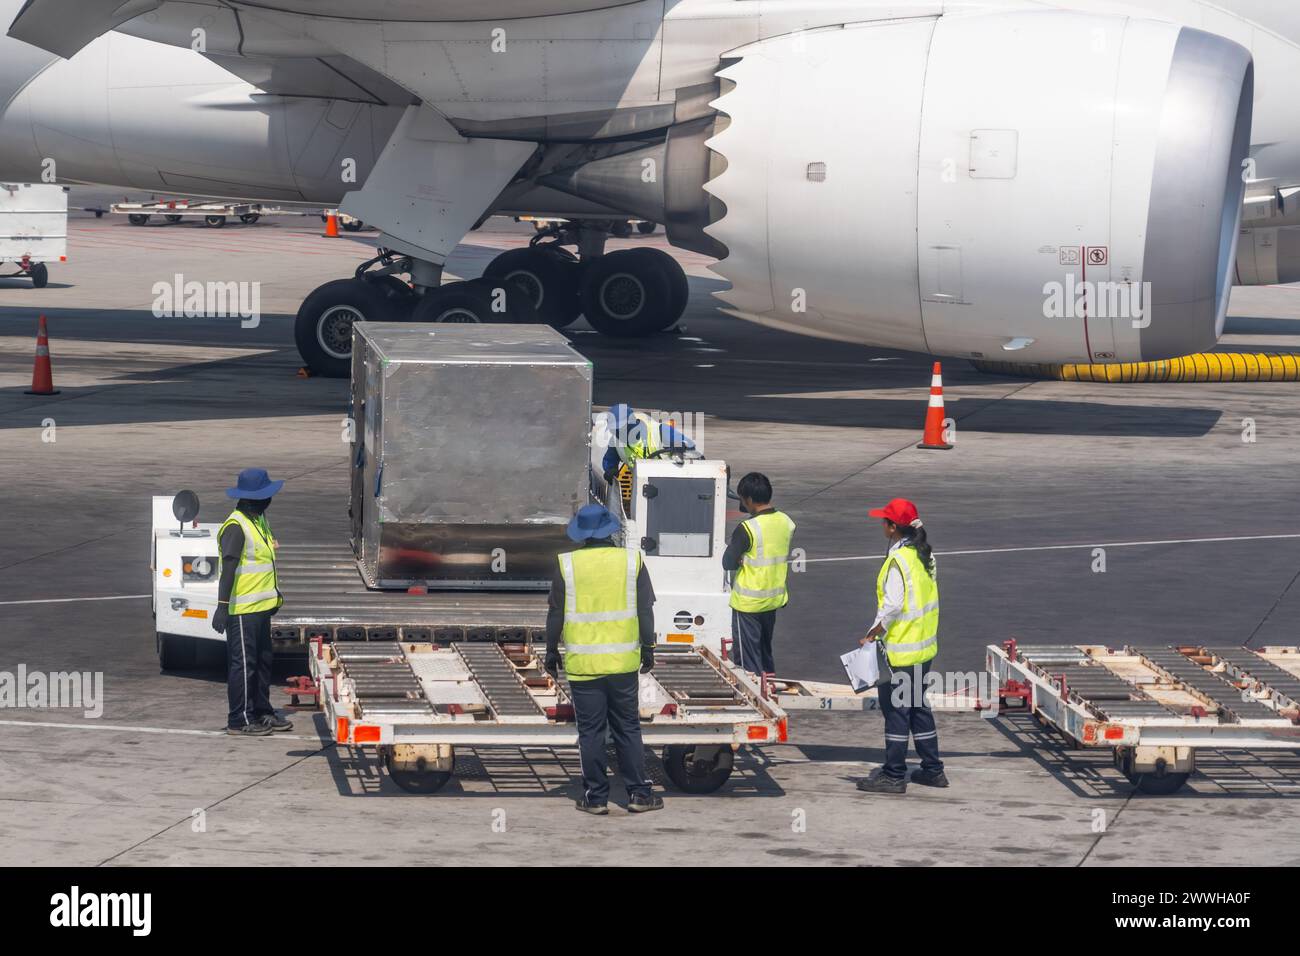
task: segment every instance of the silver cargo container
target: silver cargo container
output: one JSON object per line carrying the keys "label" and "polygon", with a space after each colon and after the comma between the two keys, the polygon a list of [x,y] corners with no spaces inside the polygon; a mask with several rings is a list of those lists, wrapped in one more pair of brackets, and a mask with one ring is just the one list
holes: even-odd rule
{"label": "silver cargo container", "polygon": [[359,323],[353,325],[352,418],[355,427],[351,505],[353,547],[367,586],[380,588],[429,587],[547,587],[558,551],[572,546],[563,532],[574,511],[589,501],[592,364],[549,327],[536,325]]}

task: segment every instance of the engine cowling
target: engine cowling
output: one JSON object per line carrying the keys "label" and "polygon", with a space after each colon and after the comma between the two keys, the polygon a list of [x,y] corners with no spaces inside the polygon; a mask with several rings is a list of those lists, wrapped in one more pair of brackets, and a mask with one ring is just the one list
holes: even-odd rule
{"label": "engine cowling", "polygon": [[941,354],[1035,362],[1147,361],[1207,349],[1222,331],[1238,234],[1252,106],[1252,63],[1248,50],[1221,37],[1167,23],[1053,10],[881,21],[769,39],[738,49],[720,72],[724,92],[714,103],[726,125],[707,144],[725,159],[725,170],[705,186],[726,210],[707,230],[729,253],[714,267],[733,287],[718,294],[729,311],[760,323],[837,339]]}

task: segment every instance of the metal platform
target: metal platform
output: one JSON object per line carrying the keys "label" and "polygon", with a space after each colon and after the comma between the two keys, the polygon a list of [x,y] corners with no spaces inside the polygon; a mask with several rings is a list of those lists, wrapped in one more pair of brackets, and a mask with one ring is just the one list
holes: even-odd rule
{"label": "metal platform", "polygon": [[1192,660],[1174,647],[1151,647],[1147,648],[1132,648],[1133,652],[1157,669],[1207,701],[1214,710],[1236,722],[1251,720],[1277,720],[1279,716],[1277,712],[1256,700],[1243,696],[1238,688],[1222,677]]}
{"label": "metal platform", "polygon": [[1283,706],[1293,708],[1300,707],[1300,677],[1270,661],[1248,648],[1220,647],[1207,647],[1205,651],[1225,666],[1226,672],[1236,678],[1257,682]]}
{"label": "metal platform", "polygon": [[284,544],[277,553],[277,571],[286,602],[273,620],[273,639],[280,643],[305,643],[318,636],[337,641],[514,641],[541,640],[544,631],[547,599],[544,592],[481,591],[477,592],[439,591],[414,594],[403,591],[378,591],[365,588],[347,540],[339,544]]}
{"label": "metal platform", "polygon": [[1136,685],[1123,679],[1076,647],[1039,645],[1020,648],[1020,658],[1042,669],[1056,688],[1075,695],[1095,713],[1108,719],[1171,716],[1173,711],[1153,699]]}

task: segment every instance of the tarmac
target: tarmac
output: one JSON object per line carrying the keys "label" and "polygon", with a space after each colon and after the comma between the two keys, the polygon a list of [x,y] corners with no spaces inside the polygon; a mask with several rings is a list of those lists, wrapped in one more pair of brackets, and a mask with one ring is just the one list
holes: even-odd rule
{"label": "tarmac", "polygon": [[[148,596],[149,496],[192,487],[203,501],[201,520],[220,520],[235,471],[254,463],[289,481],[270,514],[282,541],[347,536],[347,382],[298,376],[291,321],[303,295],[369,256],[373,232],[325,240],[315,216],[264,220],[254,226],[146,225],[75,214],[68,263],[52,265],[47,289],[0,279],[0,480],[6,489],[0,548],[0,670],[103,672],[103,716],[87,719],[80,710],[0,708],[0,864],[546,864],[554,862],[667,864],[1223,865],[1300,863],[1300,759],[1295,752],[1202,752],[1191,784],[1172,798],[1137,795],[1104,753],[1070,749],[1025,717],[941,713],[938,728],[952,788],[867,797],[852,784],[883,759],[879,713],[794,713],[789,744],[743,751],[730,784],[712,796],[668,794],[664,812],[593,819],[571,809],[576,752],[538,749],[459,753],[456,778],[436,796],[399,791],[373,761],[331,745],[317,714],[297,713],[293,734],[247,741],[224,737],[225,687],[219,668],[159,674]],[[1300,388],[1293,384],[1106,385],[986,377],[958,359],[943,363],[947,412],[958,423],[952,451],[917,450],[928,392],[930,357],[785,335],[721,315],[709,294],[721,286],[703,257],[673,249],[691,277],[691,301],[679,332],[643,341],[609,341],[579,322],[566,331],[595,365],[595,400],[705,414],[705,453],[770,475],[808,561],[778,622],[777,671],[788,677],[843,681],[838,658],[870,624],[883,539],[865,510],[899,495],[917,502],[938,556],[943,603],[940,670],[979,670],[986,646],[1014,636],[1025,642],[1295,644],[1300,600]],[[1300,346],[1300,286],[1235,289],[1223,349],[1295,352]],[[155,318],[154,285],[183,279],[259,282],[261,321],[246,329],[237,319]],[[497,252],[526,242],[530,227],[494,219],[465,239],[448,266],[452,276],[475,276]],[[27,397],[37,314],[48,316],[57,396]],[[662,233],[612,243],[664,245]]]}

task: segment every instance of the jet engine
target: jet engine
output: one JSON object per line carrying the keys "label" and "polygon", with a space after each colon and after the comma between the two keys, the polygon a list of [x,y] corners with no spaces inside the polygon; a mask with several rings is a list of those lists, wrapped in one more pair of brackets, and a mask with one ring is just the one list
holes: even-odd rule
{"label": "jet engine", "polygon": [[1167,23],[1053,10],[999,14],[953,15],[858,24],[772,38],[732,51],[719,73],[723,93],[712,104],[724,115],[708,145],[726,164],[704,187],[726,212],[704,230],[728,251],[714,269],[733,284],[720,294],[730,312],[764,324],[830,338],[940,354],[1034,362],[1138,361],[1181,355],[1211,347],[1222,330],[1236,254],[1252,108],[1252,63],[1249,51],[1221,37]]}

